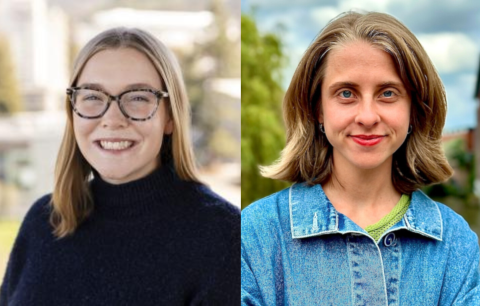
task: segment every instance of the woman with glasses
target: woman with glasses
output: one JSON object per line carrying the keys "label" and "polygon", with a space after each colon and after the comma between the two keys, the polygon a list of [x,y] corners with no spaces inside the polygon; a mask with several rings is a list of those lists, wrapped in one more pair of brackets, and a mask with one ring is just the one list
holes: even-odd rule
{"label": "woman with glasses", "polygon": [[189,136],[189,105],[179,67],[172,53],[152,35],[137,29],[116,28],[99,34],[82,49],[75,63],[66,101],[68,119],[55,170],[55,188],[52,194],[40,198],[27,213],[13,248],[0,294],[0,305],[238,305],[240,298],[240,223],[239,210],[218,196],[199,181]]}
{"label": "woman with glasses", "polygon": [[443,153],[441,138],[447,110],[445,90],[431,61],[416,37],[399,21],[387,14],[347,12],[330,21],[306,51],[296,70],[284,100],[284,114],[287,130],[287,144],[278,162],[271,166],[262,168],[264,176],[293,182],[292,186],[248,206],[242,213],[242,305],[366,305],[370,306],[403,305],[414,306],[437,305],[480,305],[479,247],[477,238],[463,218],[444,205],[431,200],[418,188],[447,180],[453,173]]}

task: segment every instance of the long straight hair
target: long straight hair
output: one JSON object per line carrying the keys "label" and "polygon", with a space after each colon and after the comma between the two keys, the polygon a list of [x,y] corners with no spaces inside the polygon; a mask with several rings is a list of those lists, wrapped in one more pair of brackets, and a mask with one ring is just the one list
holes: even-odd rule
{"label": "long straight hair", "polygon": [[[91,39],[81,51],[75,61],[69,86],[75,86],[82,70],[90,58],[100,51],[112,49],[127,48],[132,48],[146,55],[150,60],[159,74],[169,94],[168,101],[168,110],[173,121],[174,127],[172,136],[165,135],[159,158],[162,163],[173,162],[176,173],[180,179],[199,182],[189,131],[190,121],[190,107],[181,71],[176,59],[166,46],[152,35],[142,30],[133,28],[116,28],[102,32]],[[65,98],[65,106],[68,118],[55,169],[55,185],[51,201],[52,210],[50,216],[50,222],[54,229],[54,235],[61,238],[73,233],[76,229],[92,212],[94,205],[89,184],[93,168],[80,153],[73,131],[73,114],[69,99]]]}
{"label": "long straight hair", "polygon": [[398,150],[393,154],[392,173],[392,181],[397,191],[408,194],[421,187],[446,180],[454,173],[443,152],[441,140],[442,130],[445,122],[447,107],[444,87],[429,57],[419,42],[406,26],[388,14],[372,12],[364,13],[348,12],[340,15],[329,22],[305,52],[295,72],[283,102],[283,114],[287,132],[287,143],[278,160],[271,166],[261,167],[261,172],[264,177],[295,182],[307,182],[311,184],[324,184],[330,180],[333,172],[333,148],[319,128],[319,117],[322,111],[321,88],[325,73],[327,59],[330,51],[335,48],[340,48],[349,42],[364,41],[386,52],[392,57],[399,75],[412,98],[411,118],[412,132]]}

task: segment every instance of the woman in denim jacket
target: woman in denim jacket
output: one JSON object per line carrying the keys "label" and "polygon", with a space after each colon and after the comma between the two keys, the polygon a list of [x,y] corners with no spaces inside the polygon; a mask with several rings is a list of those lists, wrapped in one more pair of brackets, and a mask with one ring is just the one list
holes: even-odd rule
{"label": "woman in denim jacket", "polygon": [[252,204],[242,212],[242,305],[422,305],[480,305],[479,248],[477,238],[463,218],[444,205],[431,200],[418,188],[447,180],[453,173],[442,151],[441,138],[447,108],[444,87],[427,54],[413,34],[399,21],[387,14],[347,12],[332,20],[309,47],[298,66],[284,100],[284,115],[287,128],[287,144],[277,164],[262,168],[263,176],[295,182],[291,187]]}

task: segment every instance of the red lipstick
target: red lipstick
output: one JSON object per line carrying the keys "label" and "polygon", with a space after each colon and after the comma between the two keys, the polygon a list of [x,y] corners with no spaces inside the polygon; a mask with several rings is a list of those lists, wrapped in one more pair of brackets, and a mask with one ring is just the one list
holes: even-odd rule
{"label": "red lipstick", "polygon": [[355,142],[363,146],[372,146],[376,145],[382,141],[383,140],[385,136],[383,135],[350,135]]}

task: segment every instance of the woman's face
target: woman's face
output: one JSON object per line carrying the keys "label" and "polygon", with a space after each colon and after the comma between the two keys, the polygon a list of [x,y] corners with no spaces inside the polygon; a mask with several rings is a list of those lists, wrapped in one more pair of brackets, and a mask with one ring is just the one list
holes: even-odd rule
{"label": "woman's face", "polygon": [[329,54],[327,60],[324,80],[321,89],[322,112],[318,122],[323,123],[326,136],[332,146],[335,165],[352,166],[358,169],[375,169],[383,165],[387,168],[391,168],[392,155],[402,144],[406,138],[409,126],[411,99],[396,71],[394,63],[389,54],[365,42],[354,42],[332,50]]}
{"label": "woman's face", "polygon": [[[105,181],[115,184],[121,184],[141,178],[152,172],[159,164],[159,154],[164,134],[172,133],[173,123],[168,113],[165,99],[161,99],[159,107],[151,119],[144,121],[132,121],[124,116],[120,110],[117,102],[113,101],[107,111],[100,119],[84,119],[73,113],[73,124],[76,141],[82,154],[88,162],[100,175]],[[129,89],[148,89],[163,90],[160,76],[147,56],[137,50],[129,48],[120,48],[101,51],[88,60],[77,82],[78,87],[88,86],[90,88],[100,89],[112,95],[117,95]]]}

